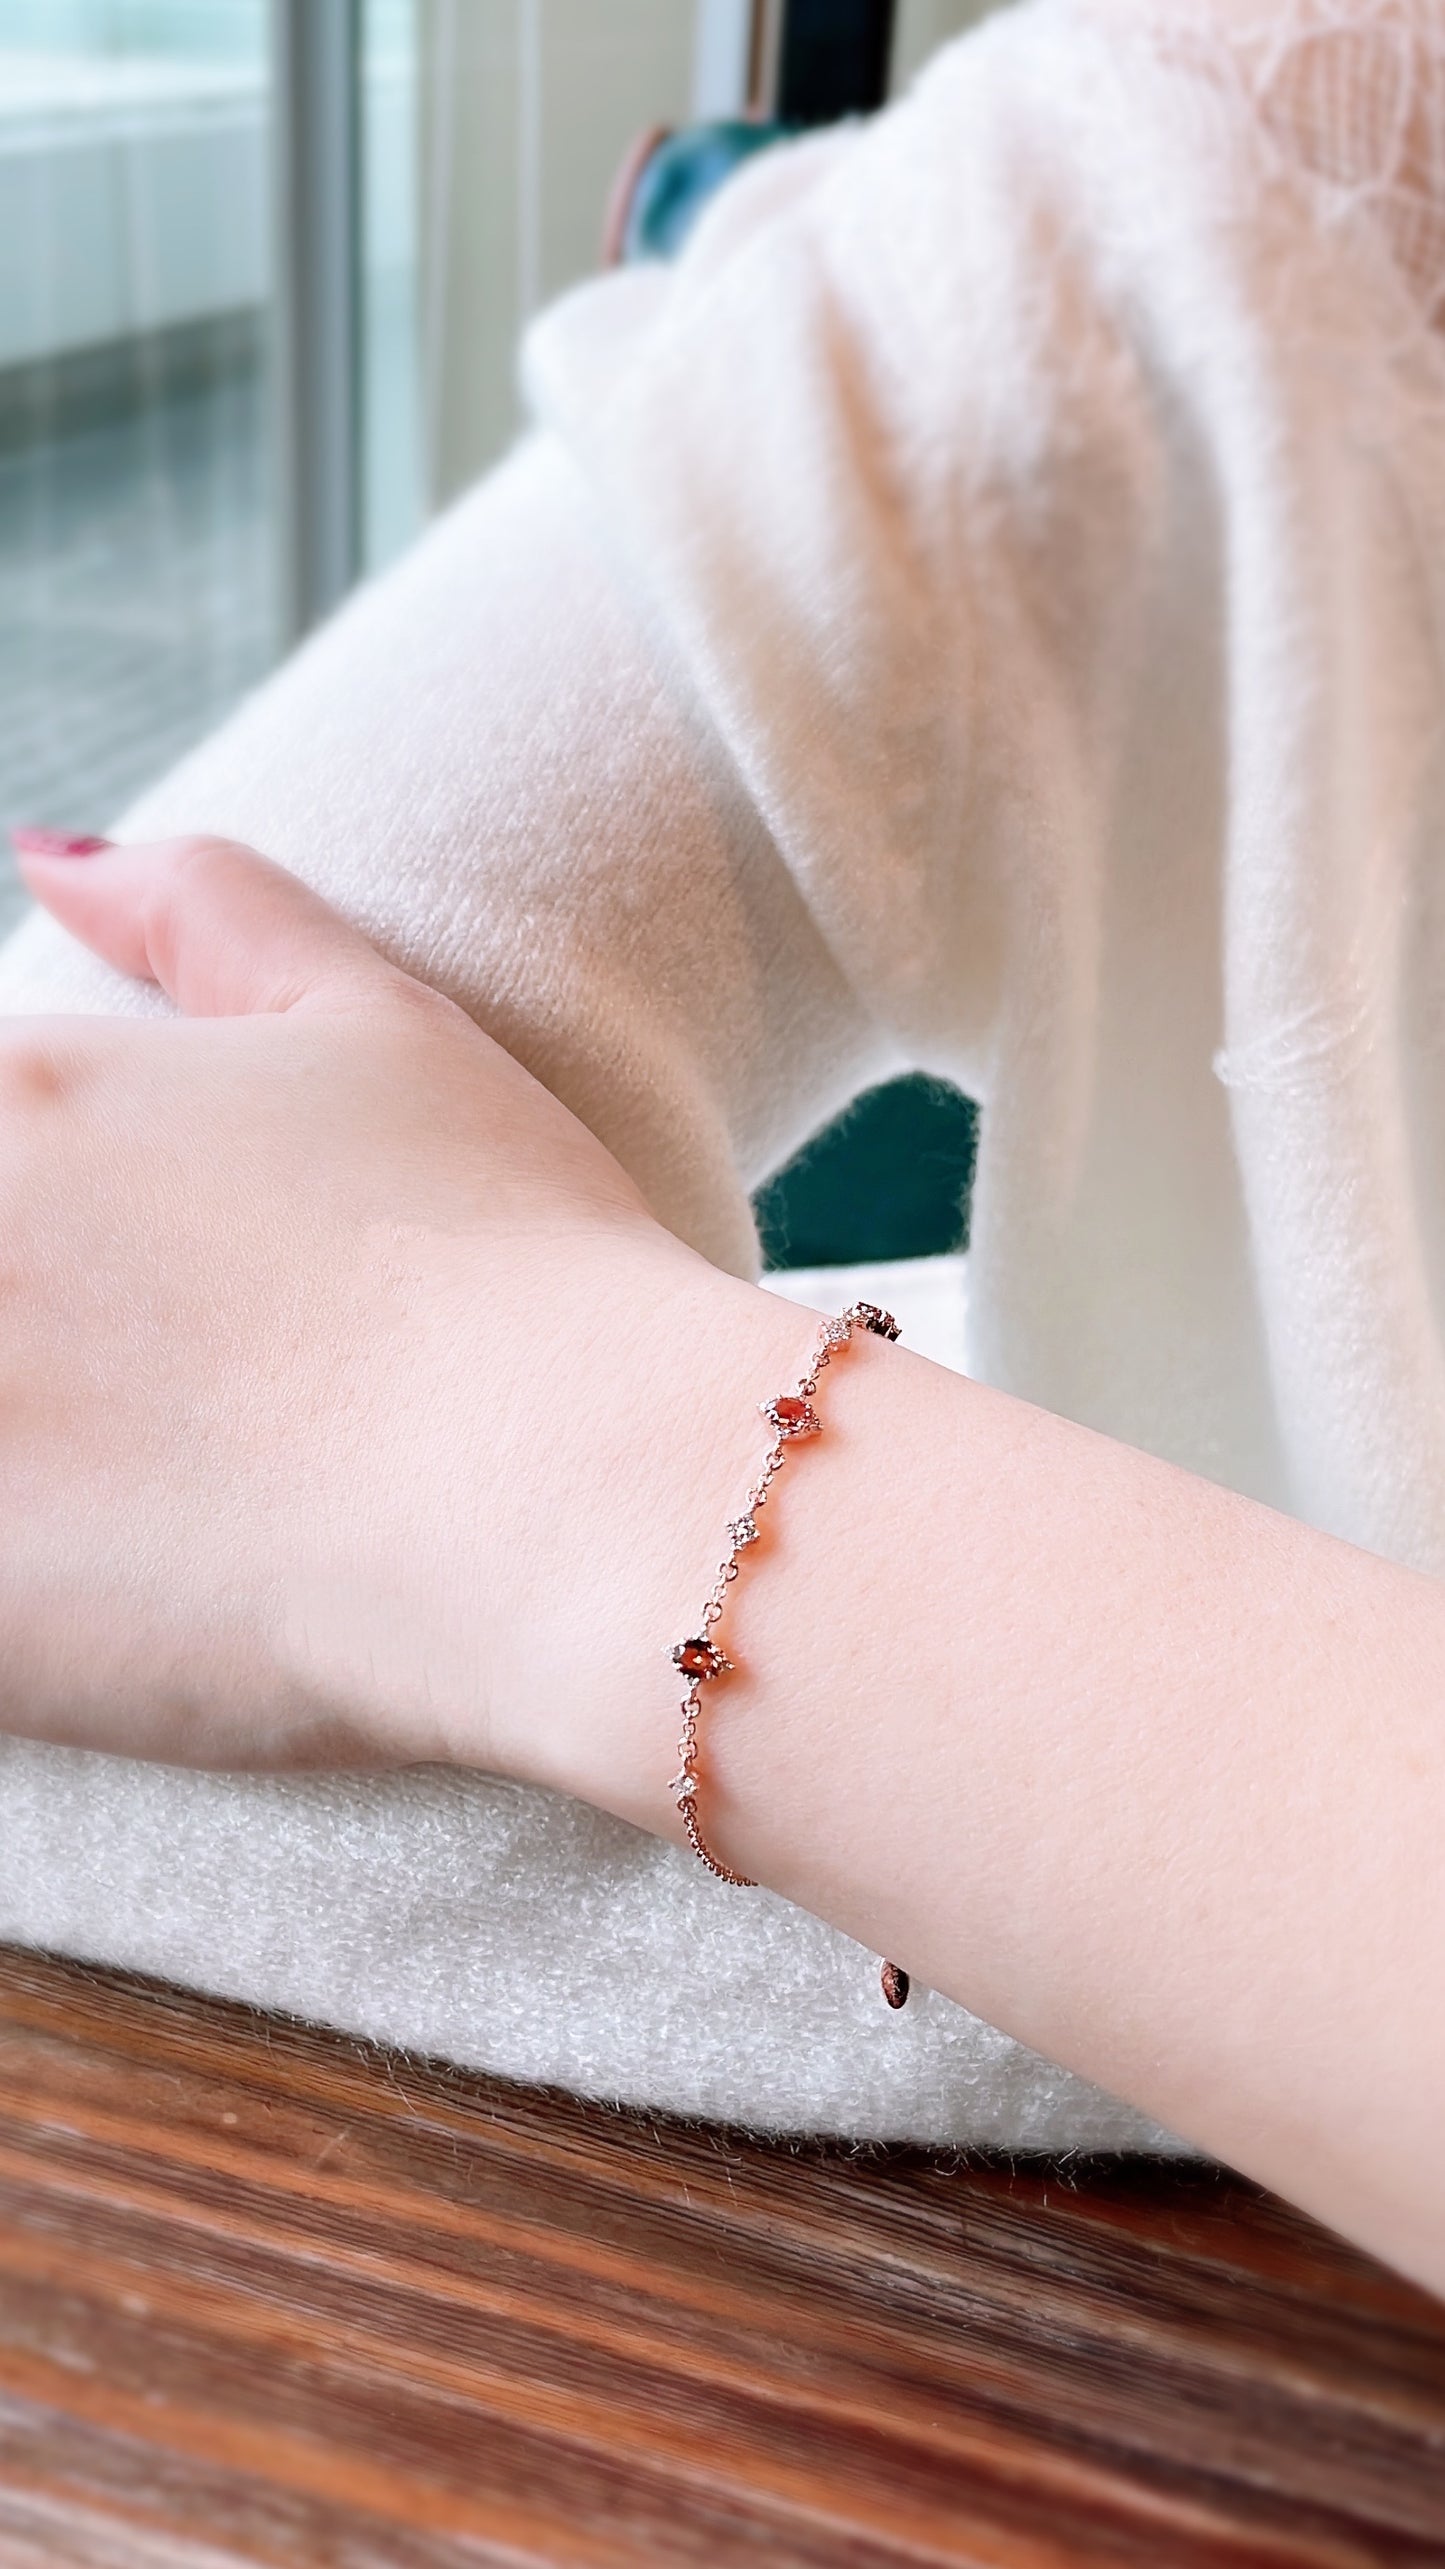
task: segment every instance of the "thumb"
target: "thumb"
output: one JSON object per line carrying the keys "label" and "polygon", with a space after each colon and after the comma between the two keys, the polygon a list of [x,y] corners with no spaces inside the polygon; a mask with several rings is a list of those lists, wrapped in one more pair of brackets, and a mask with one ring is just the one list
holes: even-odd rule
{"label": "thumb", "polygon": [[396,979],[395,970],[363,936],[296,877],[243,844],[195,836],[140,846],[58,841],[50,832],[16,830],[14,838],[23,878],[37,899],[71,932],[122,972],[158,984],[186,1015],[236,1015],[341,1006]]}

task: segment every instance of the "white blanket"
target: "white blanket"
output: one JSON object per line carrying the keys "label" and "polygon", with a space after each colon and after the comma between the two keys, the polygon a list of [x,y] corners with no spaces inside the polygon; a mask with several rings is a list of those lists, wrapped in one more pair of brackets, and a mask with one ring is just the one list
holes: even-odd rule
{"label": "white blanket", "polygon": [[[1442,576],[1445,572],[1444,46],[1427,0],[1234,16],[1228,40],[1184,0],[1139,17],[1038,0],[951,49],[899,109],[758,163],[714,209],[679,267],[602,279],[547,315],[527,351],[539,433],[122,823],[126,835],[202,826],[248,836],[300,870],[469,1006],[611,1142],[669,1223],[740,1271],[754,1259],[746,1190],[857,1087],[903,1062],[939,1068],[984,1100],[967,1359],[981,1375],[1428,1569],[1445,1569],[1445,939]],[[217,1780],[11,1746],[0,1760],[0,1933],[122,1962],[582,2091],[789,2128],[1045,2145],[1155,2140],[1139,2122],[934,1998],[890,2020],[843,1941],[763,1895],[731,1895],[674,1852],[574,1807],[476,1780]],[[3,1008],[153,1006],[33,920],[0,958]]]}

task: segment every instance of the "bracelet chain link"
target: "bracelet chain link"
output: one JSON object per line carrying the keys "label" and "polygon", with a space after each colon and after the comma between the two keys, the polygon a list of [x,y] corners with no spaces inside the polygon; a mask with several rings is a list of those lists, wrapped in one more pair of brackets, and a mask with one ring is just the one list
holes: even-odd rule
{"label": "bracelet chain link", "polygon": [[[678,1745],[679,1769],[670,1786],[688,1842],[699,1861],[718,1880],[739,1888],[757,1887],[751,1879],[728,1866],[710,1847],[699,1822],[699,1732],[702,1688],[732,1673],[735,1663],[726,1656],[717,1637],[730,1587],[738,1580],[742,1556],[760,1537],[758,1520],[792,1445],[822,1433],[822,1421],[814,1405],[822,1374],[858,1328],[894,1342],[902,1335],[893,1316],[870,1302],[858,1302],[823,1323],[807,1370],[793,1389],[758,1405],[775,1433],[741,1513],[727,1524],[729,1549],[719,1565],[701,1611],[698,1629],[671,1646],[670,1659],[687,1681],[681,1707],[682,1723]],[[882,1992],[891,2008],[906,2004],[910,1977],[898,1966],[886,1960],[881,1967]]]}

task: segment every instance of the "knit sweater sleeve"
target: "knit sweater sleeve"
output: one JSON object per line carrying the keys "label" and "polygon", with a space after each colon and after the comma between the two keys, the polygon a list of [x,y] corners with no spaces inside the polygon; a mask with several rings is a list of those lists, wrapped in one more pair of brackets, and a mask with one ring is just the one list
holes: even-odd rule
{"label": "knit sweater sleeve", "polygon": [[673,270],[627,273],[573,292],[533,326],[523,357],[531,400],[592,494],[617,577],[659,637],[661,656],[698,701],[822,938],[868,1016],[903,1055],[986,1089],[1016,944],[1015,905],[1047,880],[1029,851],[1079,847],[1134,682],[1142,633],[1160,441],[1155,395],[1112,292],[1086,187],[1048,100],[1055,56],[1046,13],[1022,10],[946,52],[912,94],[880,118],[763,161],[722,194]]}

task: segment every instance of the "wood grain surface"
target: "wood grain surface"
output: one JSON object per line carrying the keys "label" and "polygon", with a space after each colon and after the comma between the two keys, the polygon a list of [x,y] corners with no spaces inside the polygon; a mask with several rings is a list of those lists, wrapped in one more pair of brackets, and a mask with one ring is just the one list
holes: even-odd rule
{"label": "wood grain surface", "polygon": [[1237,2181],[1207,2171],[1132,2164],[944,2164],[921,2153],[780,2148],[508,2087],[122,1977],[0,1950],[0,2569],[229,2569],[241,2561],[371,2569],[478,2569],[479,2564],[783,2563],[814,2569],[894,2569],[894,2564],[1312,2564],[1445,2562],[1445,2311]]}

